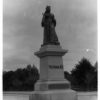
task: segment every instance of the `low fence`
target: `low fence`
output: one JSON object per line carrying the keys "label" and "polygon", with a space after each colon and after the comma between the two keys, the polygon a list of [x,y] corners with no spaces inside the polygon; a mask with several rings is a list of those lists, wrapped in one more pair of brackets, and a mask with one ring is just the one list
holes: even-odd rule
{"label": "low fence", "polygon": [[[29,96],[32,94],[34,94],[34,92],[4,92],[3,95],[3,100],[29,100]],[[77,92],[77,96],[78,100],[97,100],[97,92]],[[67,98],[65,99],[67,100]]]}
{"label": "low fence", "polygon": [[77,92],[77,94],[78,100],[97,100],[97,92]]}

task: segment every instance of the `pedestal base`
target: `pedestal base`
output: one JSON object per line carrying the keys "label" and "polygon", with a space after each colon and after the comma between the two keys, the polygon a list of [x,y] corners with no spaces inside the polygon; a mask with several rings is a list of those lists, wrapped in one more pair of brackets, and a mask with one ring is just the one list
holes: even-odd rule
{"label": "pedestal base", "polygon": [[57,90],[53,91],[55,90],[51,91],[36,91],[35,94],[32,95],[31,93],[29,100],[77,100],[77,96],[75,91],[69,89],[67,90]]}
{"label": "pedestal base", "polygon": [[69,81],[65,80],[59,81],[43,81],[39,80],[35,85],[35,90],[38,91],[42,91],[55,90],[60,90],[69,89],[70,88],[70,84]]}

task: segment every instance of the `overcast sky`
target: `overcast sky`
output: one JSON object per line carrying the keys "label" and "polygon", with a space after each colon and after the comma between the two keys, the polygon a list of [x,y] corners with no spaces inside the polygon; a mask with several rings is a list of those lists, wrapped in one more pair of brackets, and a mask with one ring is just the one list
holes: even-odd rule
{"label": "overcast sky", "polygon": [[56,31],[57,34],[60,42],[63,49],[67,49],[70,51],[64,56],[63,60],[64,64],[64,69],[68,71],[69,71],[77,64],[79,60],[84,57],[88,58],[91,62],[93,65],[97,60],[97,24],[96,20],[97,15],[96,6],[96,0],[3,0],[3,60],[4,70],[14,70],[20,67],[21,68],[26,67],[27,64],[35,64],[39,69],[39,60],[38,58],[34,56],[34,52],[36,52],[40,47],[43,41],[43,29],[41,25],[42,14],[45,10],[46,5],[51,5],[51,12],[54,13],[57,22]]}

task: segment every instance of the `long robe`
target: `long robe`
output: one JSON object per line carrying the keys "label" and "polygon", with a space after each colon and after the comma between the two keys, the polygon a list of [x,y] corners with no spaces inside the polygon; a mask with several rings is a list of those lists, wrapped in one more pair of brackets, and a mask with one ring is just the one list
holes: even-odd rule
{"label": "long robe", "polygon": [[42,27],[44,27],[44,37],[43,44],[59,44],[58,38],[55,31],[56,21],[53,14],[49,13],[44,13],[42,21],[41,25],[42,23]]}

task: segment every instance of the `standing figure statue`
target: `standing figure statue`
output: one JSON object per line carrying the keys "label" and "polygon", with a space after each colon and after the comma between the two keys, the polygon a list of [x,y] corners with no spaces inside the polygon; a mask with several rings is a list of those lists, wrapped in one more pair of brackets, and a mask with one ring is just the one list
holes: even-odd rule
{"label": "standing figure statue", "polygon": [[51,12],[50,14],[51,9],[49,5],[48,7],[47,5],[45,13],[43,14],[42,23],[41,24],[43,28],[44,26],[44,36],[43,45],[51,44],[54,45],[60,45],[59,40],[58,42],[58,38],[55,31],[56,21],[54,16]]}

